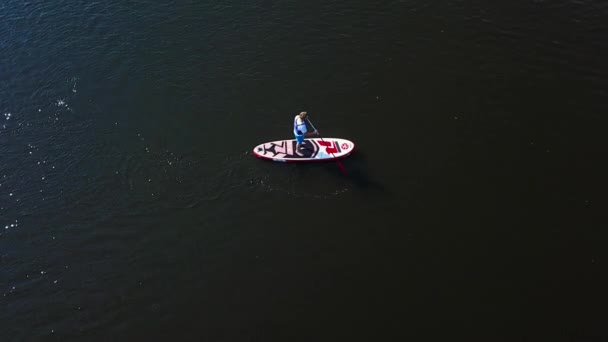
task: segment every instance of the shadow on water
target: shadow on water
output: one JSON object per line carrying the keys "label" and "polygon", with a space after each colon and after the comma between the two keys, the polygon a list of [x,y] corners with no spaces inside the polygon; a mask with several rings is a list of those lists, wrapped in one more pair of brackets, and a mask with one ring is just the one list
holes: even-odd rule
{"label": "shadow on water", "polygon": [[387,196],[391,195],[391,191],[382,183],[375,179],[369,170],[369,166],[364,154],[356,151],[353,154],[339,161],[342,165],[345,171],[344,173],[336,162],[327,163],[325,167],[330,172],[356,186],[359,190],[367,192],[369,194]]}

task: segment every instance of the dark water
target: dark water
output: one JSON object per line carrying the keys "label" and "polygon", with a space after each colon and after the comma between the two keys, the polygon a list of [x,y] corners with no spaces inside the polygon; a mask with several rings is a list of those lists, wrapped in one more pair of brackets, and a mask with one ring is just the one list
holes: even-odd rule
{"label": "dark water", "polygon": [[[0,341],[72,340],[103,341],[195,340],[200,341],[435,341],[458,340],[511,341],[606,341],[608,337],[608,278],[606,177],[608,57],[608,4],[604,1],[504,1],[500,4],[481,1],[327,1],[319,3],[284,1],[3,1],[0,9]],[[290,137],[293,115],[305,109],[321,134],[355,140],[358,152],[344,160],[345,176],[335,164],[296,165],[265,162],[252,157],[250,149],[261,142]]]}

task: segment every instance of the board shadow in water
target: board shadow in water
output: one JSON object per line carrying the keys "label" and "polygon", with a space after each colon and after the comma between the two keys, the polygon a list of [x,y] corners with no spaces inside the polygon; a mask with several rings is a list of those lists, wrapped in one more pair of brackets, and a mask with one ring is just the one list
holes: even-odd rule
{"label": "board shadow in water", "polygon": [[391,191],[384,184],[373,178],[364,154],[356,151],[349,156],[340,160],[340,162],[344,168],[345,172],[344,173],[336,162],[329,162],[324,166],[328,171],[343,179],[345,179],[355,186],[360,190],[367,192],[374,195],[391,196]]}

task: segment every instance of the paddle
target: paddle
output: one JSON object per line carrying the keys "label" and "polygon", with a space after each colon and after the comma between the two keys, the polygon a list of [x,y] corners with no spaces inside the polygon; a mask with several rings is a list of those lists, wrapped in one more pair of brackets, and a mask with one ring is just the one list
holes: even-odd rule
{"label": "paddle", "polygon": [[[313,130],[317,132],[321,141],[325,142],[318,132],[318,131],[314,126],[311,121],[307,118],[306,119],[307,121],[313,129]],[[346,171],[339,159],[336,159],[336,162],[338,165],[343,174],[346,174]],[[332,156],[332,157],[336,158],[334,154],[330,152],[330,153]]]}

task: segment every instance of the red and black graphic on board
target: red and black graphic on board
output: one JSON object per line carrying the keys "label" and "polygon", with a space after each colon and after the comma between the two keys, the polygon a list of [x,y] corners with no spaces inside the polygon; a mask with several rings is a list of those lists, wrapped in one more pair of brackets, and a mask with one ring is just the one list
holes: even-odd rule
{"label": "red and black graphic on board", "polygon": [[290,140],[288,141],[280,141],[267,143],[260,146],[256,149],[257,154],[262,157],[271,158],[278,158],[285,159],[283,158],[298,159],[311,159],[316,156],[319,150],[319,145],[313,140],[305,140],[299,149],[296,148],[296,140]]}

